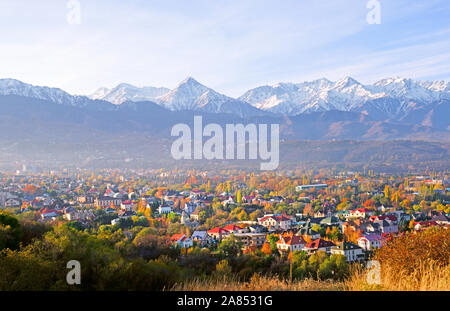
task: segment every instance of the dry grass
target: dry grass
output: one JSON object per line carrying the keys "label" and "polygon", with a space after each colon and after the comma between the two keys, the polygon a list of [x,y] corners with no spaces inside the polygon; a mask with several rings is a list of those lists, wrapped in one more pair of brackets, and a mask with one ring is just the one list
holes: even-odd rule
{"label": "dry grass", "polygon": [[350,278],[345,282],[345,289],[350,290],[381,290],[396,291],[400,290],[405,291],[450,291],[450,229],[434,227],[421,232],[416,232],[404,235],[395,239],[377,251],[373,259],[380,261],[380,270],[381,284],[377,285],[369,285],[366,281],[366,272],[359,270],[353,271]]}
{"label": "dry grass", "polygon": [[177,291],[336,291],[343,290],[343,284],[334,282],[322,281],[318,281],[310,279],[290,282],[277,279],[279,278],[254,275],[249,282],[241,282],[233,278],[225,277],[221,279],[206,280],[197,280],[181,284],[177,284],[170,290]]}
{"label": "dry grass", "polygon": [[349,278],[343,282],[321,281],[310,279],[292,282],[280,280],[274,277],[254,276],[247,282],[242,282],[230,277],[221,279],[203,280],[196,280],[185,283],[177,284],[169,290],[176,291],[450,291],[450,266],[443,267],[438,265],[431,261],[420,264],[413,272],[408,274],[405,271],[395,272],[388,267],[381,267],[381,284],[368,284],[366,280],[367,270],[359,269],[355,269]]}
{"label": "dry grass", "polygon": [[381,265],[381,281],[379,285],[369,284],[366,282],[367,271],[358,270],[353,272],[350,278],[344,282],[344,290],[355,291],[377,290],[394,291],[450,291],[450,265],[445,266],[439,265],[435,262],[431,260],[427,260],[427,261],[419,263],[417,267],[412,273],[405,270],[395,270],[390,267],[385,265]]}

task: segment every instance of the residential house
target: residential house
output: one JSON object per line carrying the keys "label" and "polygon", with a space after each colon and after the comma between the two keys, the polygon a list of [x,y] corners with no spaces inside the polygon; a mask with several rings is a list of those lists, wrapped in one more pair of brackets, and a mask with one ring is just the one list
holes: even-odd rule
{"label": "residential house", "polygon": [[290,234],[289,235],[281,236],[279,241],[276,242],[277,247],[280,252],[286,252],[299,251],[303,249],[307,243],[305,241],[302,236],[300,236],[296,235]]}
{"label": "residential house", "polygon": [[362,261],[364,260],[365,256],[361,247],[351,242],[344,242],[339,245],[334,246],[330,249],[331,254],[337,255],[341,255],[345,256],[347,261],[349,262]]}
{"label": "residential house", "polygon": [[338,225],[340,224],[340,220],[336,217],[334,216],[330,216],[322,219],[319,223],[320,225],[325,226],[333,226]]}
{"label": "residential house", "polygon": [[58,212],[55,210],[47,209],[45,209],[41,211],[41,219],[44,220],[55,220],[58,215]]}
{"label": "residential house", "polygon": [[79,221],[83,222],[95,219],[95,216],[92,210],[72,210],[66,209],[65,213],[63,217],[69,221]]}
{"label": "residential house", "polygon": [[308,243],[304,246],[304,250],[311,254],[312,253],[314,253],[318,251],[323,251],[330,254],[331,248],[332,247],[336,245],[333,242],[324,240],[325,239],[319,238],[315,240],[309,243]]}
{"label": "residential house", "polygon": [[231,224],[224,227],[222,228],[224,229],[228,231],[228,232],[233,234],[236,233],[244,233],[248,232],[248,228],[242,228],[233,224]]}
{"label": "residential house", "polygon": [[366,235],[362,235],[357,241],[359,246],[364,250],[366,251],[370,251],[379,248],[384,244],[382,242],[383,240],[380,234],[367,234]]}
{"label": "residential house", "polygon": [[339,218],[348,219],[350,216],[350,211],[346,211],[348,210],[344,211],[337,211],[335,214],[335,216]]}
{"label": "residential house", "polygon": [[224,200],[221,202],[223,206],[226,206],[228,204],[235,204],[235,201],[234,201],[232,196],[231,195],[228,199]]}
{"label": "residential house", "polygon": [[397,233],[398,231],[398,226],[397,221],[392,221],[387,218],[383,220],[374,220],[373,222],[374,224],[378,224],[379,228],[379,231],[382,233]]}
{"label": "residential house", "polygon": [[158,208],[159,215],[160,214],[167,214],[172,212],[172,207],[169,205],[160,205]]}
{"label": "residential house", "polygon": [[263,226],[258,224],[253,224],[248,227],[249,231],[253,233],[262,233],[267,231],[266,227]]}
{"label": "residential house", "polygon": [[18,199],[12,198],[8,198],[10,199],[6,199],[4,205],[7,208],[19,207],[21,205],[21,201]]}
{"label": "residential house", "polygon": [[129,211],[133,211],[135,208],[136,204],[129,200],[124,200],[126,201],[121,202],[120,207],[122,210]]}
{"label": "residential house", "polygon": [[94,202],[97,207],[106,208],[111,206],[112,205],[117,206],[117,207],[121,205],[122,201],[121,199],[107,196],[102,196],[95,199]]}
{"label": "residential house", "polygon": [[310,227],[302,227],[297,231],[296,235],[303,236],[308,235],[312,240],[316,240],[316,239],[320,238],[320,233],[314,230]]}
{"label": "residential house", "polygon": [[77,201],[81,204],[94,204],[94,197],[92,196],[86,195],[82,195],[77,198]]}
{"label": "residential house", "polygon": [[422,221],[418,222],[415,222],[414,225],[414,230],[419,231],[420,231],[432,226],[436,226],[439,224],[435,221]]}
{"label": "residential house", "polygon": [[247,232],[245,233],[234,233],[233,235],[238,238],[239,238],[242,243],[243,243],[243,247],[255,246],[259,248],[263,245],[266,240],[267,233],[257,233]]}
{"label": "residential house", "polygon": [[208,235],[212,237],[216,240],[218,241],[222,240],[223,237],[229,235],[230,233],[229,231],[220,227],[216,227],[212,229],[208,231],[207,230]]}
{"label": "residential house", "polygon": [[188,248],[193,246],[193,240],[187,236],[183,234],[174,234],[170,239],[171,242],[176,244],[177,245],[182,248]]}
{"label": "residential house", "polygon": [[365,218],[368,213],[366,209],[362,208],[358,208],[356,209],[351,211],[350,213],[350,217],[361,218]]}
{"label": "residential house", "polygon": [[198,244],[198,245],[203,246],[207,245],[211,243],[211,238],[208,234],[207,231],[194,231],[191,237],[192,240]]}
{"label": "residential house", "polygon": [[267,215],[259,219],[258,218],[258,223],[263,226],[269,229],[270,230],[287,230],[291,228],[292,220],[290,216],[284,215]]}
{"label": "residential house", "polygon": [[199,221],[199,213],[201,212],[201,208],[199,207],[197,207],[190,215],[190,219],[192,220]]}

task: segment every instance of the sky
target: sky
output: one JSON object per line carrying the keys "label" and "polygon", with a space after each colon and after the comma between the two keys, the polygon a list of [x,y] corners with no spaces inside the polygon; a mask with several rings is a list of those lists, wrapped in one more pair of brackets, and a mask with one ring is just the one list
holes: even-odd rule
{"label": "sky", "polygon": [[[383,78],[396,76],[424,80],[450,80],[450,0],[331,0],[327,1],[311,0],[176,0],[131,0],[127,1],[105,0],[0,0],[0,78],[12,78],[36,85],[58,87],[73,94],[90,94],[100,87],[113,87],[123,82],[139,86],[161,86],[172,88],[189,76],[221,93],[235,97],[254,87],[281,82],[302,82],[324,77],[334,81],[349,76],[363,83],[372,83]],[[369,23],[367,17],[374,10],[370,2],[378,2],[380,6],[380,24]]]}

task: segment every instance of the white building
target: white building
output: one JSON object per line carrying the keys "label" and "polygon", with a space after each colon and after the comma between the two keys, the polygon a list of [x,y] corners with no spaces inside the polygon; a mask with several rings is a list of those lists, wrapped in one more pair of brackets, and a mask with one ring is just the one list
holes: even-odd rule
{"label": "white building", "polygon": [[368,235],[364,235],[359,238],[358,239],[358,244],[363,250],[368,251],[379,248],[382,246],[382,238],[380,235],[376,234],[366,234]]}
{"label": "white building", "polygon": [[339,255],[343,255],[345,256],[347,261],[350,262],[360,261],[364,260],[365,256],[363,252],[362,248],[355,244],[350,242],[343,242],[342,244],[335,246],[331,248],[331,254]]}
{"label": "white building", "polygon": [[172,207],[168,205],[160,205],[158,208],[159,215],[160,214],[167,214],[171,212],[172,212]]}

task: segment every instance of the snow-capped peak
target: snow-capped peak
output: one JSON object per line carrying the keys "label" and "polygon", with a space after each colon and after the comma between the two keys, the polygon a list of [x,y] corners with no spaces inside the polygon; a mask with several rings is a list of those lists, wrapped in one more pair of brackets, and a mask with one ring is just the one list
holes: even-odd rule
{"label": "snow-capped peak", "polygon": [[137,87],[133,85],[126,83],[121,83],[115,87],[111,89],[105,88],[100,88],[94,93],[90,95],[90,98],[95,99],[100,99],[105,100],[117,105],[121,104],[126,101],[155,101],[157,97],[167,93],[169,89],[161,87]]}
{"label": "snow-capped peak", "polygon": [[58,88],[52,88],[44,86],[37,86],[25,83],[18,80],[12,79],[0,79],[0,95],[14,95],[27,97],[40,99],[52,102],[59,104],[75,106],[85,106],[89,100],[86,96],[74,96]]}
{"label": "snow-capped peak", "polygon": [[162,105],[171,110],[196,110],[212,102],[218,107],[225,102],[232,100],[233,99],[221,94],[220,94],[198,82],[193,77],[188,77],[178,84],[177,87],[171,90],[166,94],[158,97],[157,102]]}
{"label": "snow-capped peak", "polygon": [[[384,105],[389,107],[390,112],[400,113],[405,109],[410,109],[415,106],[410,102],[429,103],[441,99],[450,99],[450,84],[444,81],[424,82],[419,82],[398,77],[383,79],[371,85],[365,85],[350,77],[346,77],[335,82],[330,81],[324,78],[308,82],[294,84],[290,83],[281,83],[270,86],[262,86],[248,91],[239,98],[246,101],[256,107],[273,112],[292,115],[307,112],[332,110],[351,111],[360,109],[368,102],[384,100]],[[393,107],[395,101],[398,107]],[[384,109],[382,106],[376,109]]]}

